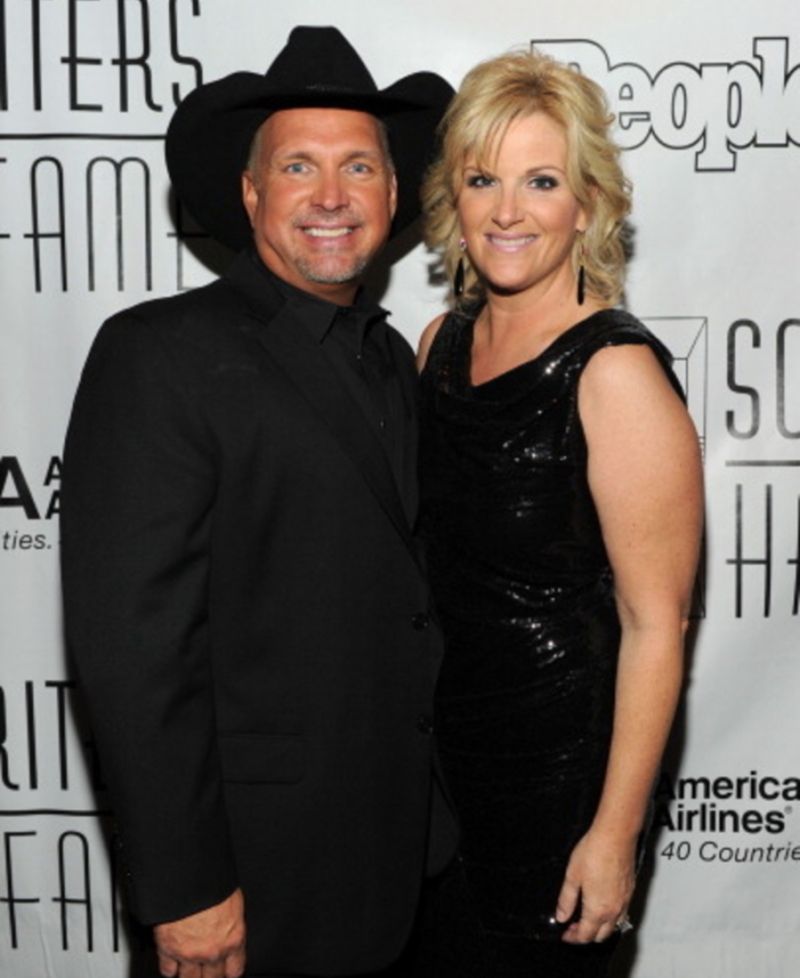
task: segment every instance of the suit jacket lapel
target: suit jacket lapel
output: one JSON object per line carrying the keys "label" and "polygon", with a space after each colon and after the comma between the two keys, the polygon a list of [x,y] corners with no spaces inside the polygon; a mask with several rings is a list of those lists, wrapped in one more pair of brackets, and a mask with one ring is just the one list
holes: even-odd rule
{"label": "suit jacket lapel", "polygon": [[238,258],[226,276],[246,297],[250,311],[260,322],[260,328],[253,333],[273,362],[277,364],[316,411],[324,425],[332,432],[356,467],[417,561],[418,553],[388,459],[362,411],[340,380],[302,320],[302,309],[291,301],[287,302],[270,281],[269,276],[256,266],[252,256],[245,253]]}

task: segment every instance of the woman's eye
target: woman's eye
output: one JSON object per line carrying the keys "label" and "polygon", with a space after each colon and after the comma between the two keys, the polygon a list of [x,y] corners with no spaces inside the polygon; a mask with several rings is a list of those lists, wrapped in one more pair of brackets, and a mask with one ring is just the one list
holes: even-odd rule
{"label": "woman's eye", "polygon": [[538,189],[551,189],[558,186],[558,182],[556,178],[552,176],[542,175],[531,177],[530,185]]}
{"label": "woman's eye", "polygon": [[467,177],[466,182],[467,186],[479,188],[491,186],[492,182],[491,178],[483,174],[472,174]]}

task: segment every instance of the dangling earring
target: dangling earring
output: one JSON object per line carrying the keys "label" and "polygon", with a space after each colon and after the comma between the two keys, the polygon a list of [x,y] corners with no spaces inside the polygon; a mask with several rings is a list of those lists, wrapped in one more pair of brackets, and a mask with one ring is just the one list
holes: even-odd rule
{"label": "dangling earring", "polygon": [[[464,294],[465,269],[463,256],[459,258],[454,275],[453,290],[454,296],[457,298]],[[459,242],[459,248],[463,253],[466,248],[466,240],[462,237]]]}
{"label": "dangling earring", "polygon": [[579,305],[583,305],[585,297],[585,277],[584,254],[584,248],[583,241],[581,241],[580,254],[580,262],[577,279],[577,301]]}

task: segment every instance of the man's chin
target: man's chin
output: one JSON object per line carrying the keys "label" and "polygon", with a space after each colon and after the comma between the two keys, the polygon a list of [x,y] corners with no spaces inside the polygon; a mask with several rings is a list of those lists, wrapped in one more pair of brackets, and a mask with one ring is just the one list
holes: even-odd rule
{"label": "man's chin", "polygon": [[355,282],[360,279],[368,264],[368,258],[357,258],[346,262],[332,261],[298,262],[297,268],[301,276],[310,283],[325,285],[341,285]]}

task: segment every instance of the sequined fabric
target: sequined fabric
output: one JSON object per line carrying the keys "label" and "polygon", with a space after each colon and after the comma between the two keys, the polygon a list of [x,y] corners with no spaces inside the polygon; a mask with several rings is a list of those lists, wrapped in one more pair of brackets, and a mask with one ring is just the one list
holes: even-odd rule
{"label": "sequined fabric", "polygon": [[566,330],[541,356],[479,386],[470,384],[470,357],[474,316],[449,315],[436,335],[423,376],[422,492],[423,520],[434,592],[447,644],[437,692],[435,727],[443,767],[462,826],[461,852],[441,890],[443,959],[436,972],[441,976],[602,976],[614,942],[582,948],[565,944],[550,923],[569,853],[591,823],[601,791],[611,732],[619,625],[614,603],[612,576],[587,478],[587,449],[577,407],[578,381],[589,358],[602,347],[624,343],[649,344],[669,372],[669,353],[639,322],[622,311],[607,309]]}

